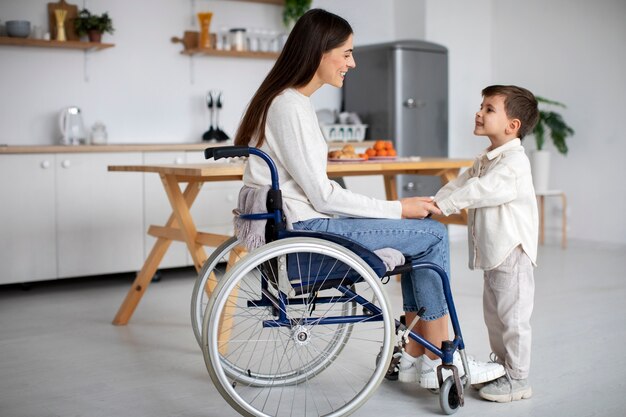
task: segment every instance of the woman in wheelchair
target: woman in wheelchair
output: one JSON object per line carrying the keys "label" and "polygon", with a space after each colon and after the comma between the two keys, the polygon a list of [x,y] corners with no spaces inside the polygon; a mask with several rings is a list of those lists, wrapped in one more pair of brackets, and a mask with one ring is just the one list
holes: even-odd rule
{"label": "woman in wheelchair", "polygon": [[[439,265],[449,274],[449,247],[446,228],[438,222],[428,218],[430,214],[441,214],[429,197],[414,197],[393,201],[383,201],[354,193],[329,180],[326,171],[328,148],[319,126],[311,98],[312,94],[325,84],[341,89],[345,77],[357,66],[353,57],[353,32],[349,23],[337,15],[318,9],[311,10],[298,21],[291,34],[280,57],[251,100],[235,138],[235,144],[239,146],[255,146],[268,154],[275,162],[281,182],[283,202],[294,229],[314,230],[334,233],[353,239],[370,249],[395,248],[415,262],[429,262]],[[425,308],[425,314],[417,323],[415,329],[438,347],[443,340],[448,340],[448,312],[440,280],[434,272],[429,270],[417,270],[402,275],[403,304],[407,324],[412,322],[421,306]],[[435,369],[441,359],[417,343],[409,343],[400,363],[400,381],[419,382],[424,388],[437,388]],[[250,158],[244,174],[244,186],[258,188],[270,183],[269,172],[265,163],[259,158]],[[482,364],[471,361],[472,383],[481,383],[502,376],[501,367],[492,363]]]}
{"label": "woman in wheelchair", "polygon": [[[311,96],[325,84],[341,88],[345,78],[356,66],[353,56],[353,31],[348,22],[340,17],[320,9],[311,9],[300,18],[291,32],[282,53],[249,103],[235,138],[236,146],[257,147],[273,160],[282,192],[282,202],[288,223],[294,231],[312,231],[334,234],[354,241],[371,251],[389,248],[398,250],[413,264],[438,265],[445,275],[449,275],[449,245],[446,227],[428,216],[441,213],[429,197],[414,197],[393,201],[375,199],[349,191],[327,177],[326,171],[328,148],[319,126]],[[402,274],[401,285],[407,327],[400,326],[399,330],[413,330],[439,350],[449,340],[448,323],[452,314],[454,327],[456,318],[438,272],[431,268],[412,268]],[[399,362],[399,380],[409,382],[416,382],[426,388],[437,389],[452,371],[452,361],[461,377],[469,367],[471,384],[476,384],[495,379],[505,373],[500,365],[469,360],[455,348],[463,349],[459,329],[453,352],[443,364],[449,367],[436,371],[443,359],[430,349],[408,337]],[[244,189],[261,189],[274,181],[264,159],[250,156],[243,175]],[[235,400],[235,407],[242,413],[251,415],[280,414],[280,410],[256,412],[266,405],[248,408],[247,402]],[[456,400],[442,405],[445,412],[455,412],[460,389],[457,383],[446,387],[457,395]],[[294,340],[296,345],[309,338],[309,329],[304,325]],[[383,295],[375,292],[373,299],[383,299]],[[363,335],[360,344],[365,346],[367,338]],[[303,316],[312,315],[314,311],[307,311]],[[315,300],[309,310],[315,310]],[[233,390],[228,396],[238,396]]]}

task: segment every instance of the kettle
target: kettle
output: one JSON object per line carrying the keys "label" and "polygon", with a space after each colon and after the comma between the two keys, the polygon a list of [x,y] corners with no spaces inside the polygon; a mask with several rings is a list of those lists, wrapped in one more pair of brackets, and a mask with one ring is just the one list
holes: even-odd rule
{"label": "kettle", "polygon": [[80,109],[78,107],[72,106],[63,109],[59,116],[59,127],[62,135],[61,140],[61,144],[66,145],[74,145],[87,144],[87,134],[85,130]]}

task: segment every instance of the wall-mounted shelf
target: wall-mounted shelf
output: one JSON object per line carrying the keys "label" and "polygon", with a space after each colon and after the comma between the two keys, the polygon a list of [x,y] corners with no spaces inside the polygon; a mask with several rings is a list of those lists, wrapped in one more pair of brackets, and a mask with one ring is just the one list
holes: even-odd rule
{"label": "wall-mounted shelf", "polygon": [[190,56],[199,55],[217,56],[226,57],[254,58],[271,59],[277,59],[280,53],[272,52],[263,52],[241,51],[220,50],[212,49],[193,48],[182,51],[181,54]]}
{"label": "wall-mounted shelf", "polygon": [[284,6],[285,1],[283,0],[238,0],[240,1],[244,1],[258,3],[272,4],[277,5]]}
{"label": "wall-mounted shelf", "polygon": [[0,37],[0,45],[31,47],[59,48],[62,49],[74,49],[88,51],[94,51],[109,48],[115,46],[114,44],[104,43],[97,43],[77,41],[67,41],[45,40],[25,38]]}

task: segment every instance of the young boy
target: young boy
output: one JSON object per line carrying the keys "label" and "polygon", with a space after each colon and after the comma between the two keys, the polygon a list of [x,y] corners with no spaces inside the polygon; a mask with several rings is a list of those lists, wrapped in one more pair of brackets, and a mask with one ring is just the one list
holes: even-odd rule
{"label": "young boy", "polygon": [[482,90],[483,101],[475,117],[474,134],[488,137],[492,145],[477,157],[472,167],[440,190],[435,197],[436,204],[446,216],[468,207],[469,268],[484,269],[483,309],[491,346],[498,362],[504,365],[507,374],[480,388],[479,394],[483,398],[491,401],[508,402],[532,397],[532,390],[528,380],[530,364],[531,334],[530,319],[533,307],[534,289],[533,267],[536,261],[538,234],[537,204],[531,176],[530,164],[521,144],[523,137],[532,131],[538,119],[537,101],[531,92],[520,87],[495,85]]}

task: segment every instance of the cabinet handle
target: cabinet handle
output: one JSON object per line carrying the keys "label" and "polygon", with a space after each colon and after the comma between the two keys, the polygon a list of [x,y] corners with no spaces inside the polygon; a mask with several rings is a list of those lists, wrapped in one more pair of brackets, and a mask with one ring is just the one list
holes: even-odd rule
{"label": "cabinet handle", "polygon": [[65,168],[69,168],[71,164],[70,161],[71,160],[63,160],[61,164],[62,167]]}
{"label": "cabinet handle", "polygon": [[42,169],[48,169],[50,166],[50,162],[47,160],[43,160],[45,161],[42,161],[40,165]]}

